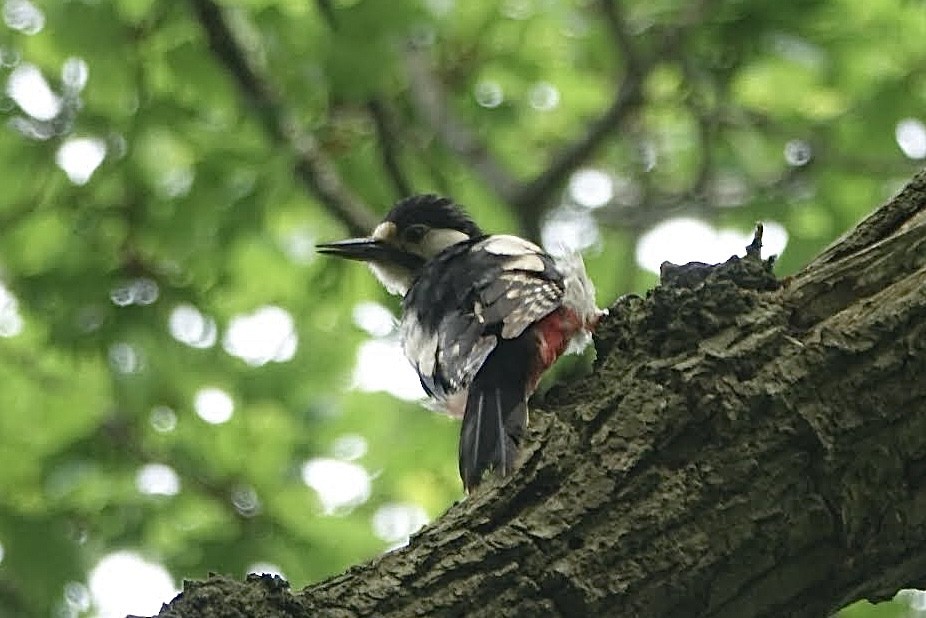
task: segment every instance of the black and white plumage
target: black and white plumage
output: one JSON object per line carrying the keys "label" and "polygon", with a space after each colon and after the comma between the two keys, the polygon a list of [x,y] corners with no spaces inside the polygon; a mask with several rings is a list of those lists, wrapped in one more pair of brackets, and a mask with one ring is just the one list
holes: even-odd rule
{"label": "black and white plumage", "polygon": [[417,371],[422,385],[435,406],[463,419],[458,460],[465,489],[474,489],[489,468],[506,475],[514,468],[519,443],[527,421],[527,401],[542,374],[571,342],[587,341],[601,314],[594,303],[594,289],[577,254],[556,260],[533,243],[511,235],[486,235],[453,201],[428,194],[399,201],[370,237],[320,245],[320,252],[366,261],[387,290],[403,296],[401,334],[404,352]]}

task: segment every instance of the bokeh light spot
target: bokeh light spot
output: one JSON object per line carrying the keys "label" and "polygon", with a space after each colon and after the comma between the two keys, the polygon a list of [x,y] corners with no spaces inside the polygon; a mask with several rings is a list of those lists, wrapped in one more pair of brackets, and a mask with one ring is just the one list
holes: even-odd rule
{"label": "bokeh light spot", "polygon": [[259,514],[262,506],[258,495],[253,487],[244,485],[234,487],[231,493],[231,503],[239,514],[246,517],[253,517]]}
{"label": "bokeh light spot", "polygon": [[77,92],[81,91],[85,86],[87,82],[89,74],[89,69],[87,63],[82,58],[76,57],[69,57],[62,66],[62,82],[71,90]]}
{"label": "bokeh light spot", "polygon": [[574,173],[570,179],[568,189],[570,196],[578,205],[590,208],[598,208],[609,203],[614,196],[614,185],[609,175],[597,169],[583,169]]}
{"label": "bokeh light spot", "polygon": [[217,327],[214,320],[203,315],[195,306],[188,304],[180,304],[172,310],[169,319],[169,330],[174,339],[191,347],[202,349],[213,347],[217,339]]}
{"label": "bokeh light spot", "polygon": [[246,574],[263,574],[277,576],[283,579],[287,579],[281,568],[276,564],[268,562],[256,562],[247,567]]}
{"label": "bokeh light spot", "polygon": [[283,251],[292,262],[303,265],[310,263],[316,258],[315,245],[315,238],[311,232],[305,228],[297,228],[287,232],[279,239],[279,243]]}
{"label": "bokeh light spot", "polygon": [[529,102],[530,106],[537,111],[550,111],[554,109],[559,105],[560,99],[560,94],[558,89],[548,82],[539,82],[532,86],[528,94]]}
{"label": "bokeh light spot", "polygon": [[123,618],[127,615],[153,615],[158,613],[162,604],[167,602],[179,592],[167,570],[160,564],[147,561],[138,552],[128,551],[118,551],[104,556],[91,571],[89,578],[89,587],[98,618]]}
{"label": "bokeh light spot", "polygon": [[377,537],[388,543],[393,544],[390,550],[407,544],[410,536],[427,524],[429,520],[426,513],[422,507],[416,504],[406,503],[391,503],[381,507],[374,513],[372,521],[373,530]]}
{"label": "bokeh light spot", "polygon": [[387,308],[377,302],[366,301],[357,304],[354,308],[352,314],[354,323],[360,328],[372,336],[377,337],[385,337],[394,331],[396,326],[396,318]]}
{"label": "bokeh light spot", "polygon": [[110,292],[110,298],[113,303],[120,307],[124,307],[135,304],[138,305],[149,305],[154,303],[159,296],[159,285],[153,280],[146,277],[141,277],[131,280],[122,282],[113,287]]}
{"label": "bokeh light spot", "polygon": [[7,82],[7,93],[26,114],[38,120],[46,121],[51,120],[60,113],[62,104],[60,97],[54,93],[40,70],[34,65],[27,63],[21,63],[11,73]]}
{"label": "bokeh light spot", "polygon": [[531,17],[535,11],[534,0],[505,0],[502,4],[500,9],[503,16],[513,20],[525,20]]}
{"label": "bokeh light spot", "polygon": [[598,243],[600,236],[598,225],[591,213],[586,208],[560,207],[552,211],[546,216],[541,228],[541,240],[544,247],[553,254],[571,251],[581,251]]}
{"label": "bokeh light spot", "polygon": [[493,81],[485,80],[478,83],[475,87],[474,94],[477,104],[487,109],[497,108],[504,100],[504,94],[500,85]]}
{"label": "bokeh light spot", "polygon": [[140,372],[143,368],[144,363],[141,353],[137,350],[135,346],[125,342],[116,342],[109,347],[109,360],[111,368],[118,373],[127,375]]}
{"label": "bokeh light spot", "polygon": [[19,334],[23,328],[23,321],[18,309],[18,301],[14,295],[0,282],[0,337],[13,337]]}
{"label": "bokeh light spot", "polygon": [[920,120],[913,118],[907,118],[899,122],[895,129],[895,138],[899,147],[908,158],[916,160],[926,158],[926,125]]}
{"label": "bokeh light spot", "polygon": [[68,608],[78,614],[89,610],[91,605],[91,595],[87,586],[80,582],[70,581],[65,584],[64,589],[64,599]]}
{"label": "bokeh light spot", "polygon": [[140,493],[147,495],[155,495],[172,496],[180,492],[181,482],[179,476],[173,468],[164,464],[156,463],[151,463],[143,466],[138,470],[135,480],[136,488]]}
{"label": "bokeh light spot", "polygon": [[131,305],[134,301],[131,288],[129,285],[121,284],[113,288],[110,293],[110,300],[117,306],[122,307]]}
{"label": "bokeh light spot", "polygon": [[18,49],[7,46],[0,46],[0,67],[11,68],[17,66],[21,60],[21,54]]}
{"label": "bokeh light spot", "polygon": [[345,434],[336,438],[332,446],[332,453],[336,458],[347,461],[352,461],[360,458],[365,455],[368,449],[368,444],[366,439],[362,436],[358,434]]}
{"label": "bokeh light spot", "polygon": [[38,33],[44,28],[45,22],[45,17],[41,10],[27,0],[5,0],[2,11],[4,23],[10,28],[28,35],[33,35]]}
{"label": "bokeh light spot", "polygon": [[422,399],[425,395],[417,375],[406,358],[399,343],[395,341],[370,340],[361,344],[353,374],[353,388],[367,392],[386,392],[398,398],[411,401]]}
{"label": "bokeh light spot", "polygon": [[139,277],[132,281],[132,291],[135,304],[142,305],[149,305],[154,303],[159,296],[159,287],[155,281],[146,277]]}
{"label": "bokeh light spot", "polygon": [[425,0],[425,5],[429,12],[436,17],[444,17],[453,10],[457,0]]}
{"label": "bokeh light spot", "polygon": [[795,139],[787,142],[784,148],[784,157],[789,166],[796,167],[803,166],[810,162],[812,155],[812,148],[807,141],[799,139]]}
{"label": "bokeh light spot", "polygon": [[919,612],[926,612],[926,590],[912,589],[902,589],[896,593],[894,600],[904,604],[919,615]]}
{"label": "bokeh light spot", "polygon": [[[714,264],[725,261],[733,255],[744,255],[746,246],[752,241],[752,232],[742,232],[726,229],[717,230],[705,222],[693,218],[681,217],[667,220],[654,227],[640,238],[636,250],[636,260],[639,266],[651,272],[659,273],[661,264],[666,261],[676,264],[683,264],[693,261],[697,261]],[[788,235],[783,226],[774,222],[765,222],[764,226],[763,245],[763,256],[780,255],[788,243]]]}
{"label": "bokeh light spot", "polygon": [[720,172],[717,175],[710,184],[710,198],[716,206],[728,208],[738,207],[744,205],[751,196],[751,190],[744,178],[737,174]]}
{"label": "bokeh light spot", "polygon": [[167,406],[160,405],[154,407],[151,411],[149,417],[149,422],[157,433],[168,433],[176,429],[177,423],[177,416],[173,409]]}
{"label": "bokeh light spot", "polygon": [[286,362],[294,357],[298,344],[294,320],[288,311],[276,306],[264,306],[250,314],[233,316],[223,339],[223,348],[231,355],[240,358],[252,366],[260,366],[272,361],[277,362]]}
{"label": "bokeh light spot", "polygon": [[192,168],[177,166],[164,171],[158,180],[158,189],[163,196],[167,198],[178,198],[186,196],[190,191],[195,179],[195,174]]}
{"label": "bokeh light spot", "polygon": [[234,401],[228,393],[221,389],[213,387],[207,387],[201,389],[196,393],[194,401],[194,408],[198,416],[207,423],[214,424],[222,424],[228,421],[232,418],[234,410]]}
{"label": "bokeh light spot", "polygon": [[305,462],[301,469],[303,482],[317,493],[325,514],[329,515],[348,510],[367,501],[371,492],[371,478],[363,467],[357,464],[329,458],[315,458]]}

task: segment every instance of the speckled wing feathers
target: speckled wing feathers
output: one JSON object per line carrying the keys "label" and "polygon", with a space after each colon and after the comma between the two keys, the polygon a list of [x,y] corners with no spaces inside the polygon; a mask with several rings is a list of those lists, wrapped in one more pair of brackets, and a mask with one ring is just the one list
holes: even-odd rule
{"label": "speckled wing feathers", "polygon": [[531,324],[558,308],[564,293],[563,279],[550,257],[534,244],[514,236],[488,236],[453,245],[427,264],[422,275],[406,296],[402,326],[405,352],[415,367],[427,393],[440,401],[468,386],[498,342],[498,338],[511,339],[520,336]]}

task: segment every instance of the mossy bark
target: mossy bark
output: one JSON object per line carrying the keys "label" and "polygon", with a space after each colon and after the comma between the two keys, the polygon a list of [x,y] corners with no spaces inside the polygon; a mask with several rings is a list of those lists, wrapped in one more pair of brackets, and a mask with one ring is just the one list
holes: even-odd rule
{"label": "mossy bark", "polygon": [[534,410],[519,471],[507,479],[490,482],[413,538],[409,546],[299,592],[290,593],[280,579],[251,577],[244,585],[221,577],[190,585],[160,616],[471,616],[822,617],[859,598],[882,599],[905,586],[922,585],[926,574],[926,174],[921,173],[898,195],[795,276],[778,282],[755,251],[721,265],[666,266],[661,284],[644,298],[623,297],[614,304],[597,337],[598,361],[592,375],[555,390]]}

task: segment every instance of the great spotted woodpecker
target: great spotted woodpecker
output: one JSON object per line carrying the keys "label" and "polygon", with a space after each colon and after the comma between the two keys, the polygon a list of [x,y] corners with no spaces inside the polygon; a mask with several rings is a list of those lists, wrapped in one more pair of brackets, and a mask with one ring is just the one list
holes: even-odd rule
{"label": "great spotted woodpecker", "polygon": [[585,348],[602,313],[595,304],[594,289],[578,253],[555,259],[529,241],[511,235],[486,235],[461,208],[447,198],[422,194],[399,201],[369,237],[317,245],[322,253],[366,262],[389,292],[404,297],[400,330],[403,349],[435,406],[462,420],[459,448],[459,469],[465,489],[472,492],[488,469],[505,476],[513,470],[520,440],[528,419],[527,402],[543,373],[563,352]]}

